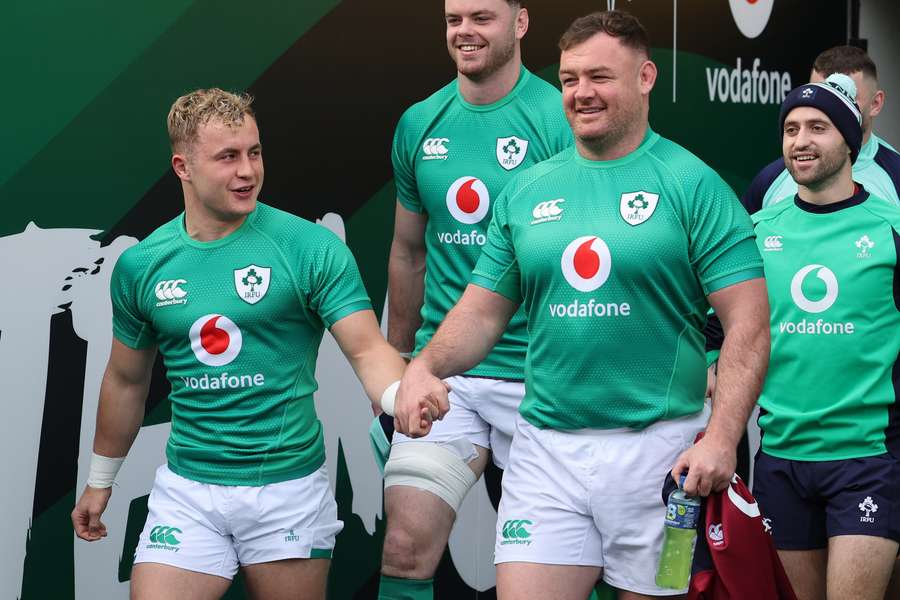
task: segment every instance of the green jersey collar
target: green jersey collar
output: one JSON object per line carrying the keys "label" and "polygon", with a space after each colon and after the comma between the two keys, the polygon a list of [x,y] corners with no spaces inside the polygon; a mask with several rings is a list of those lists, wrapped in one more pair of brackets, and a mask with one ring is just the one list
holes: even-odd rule
{"label": "green jersey collar", "polygon": [[242,236],[246,230],[250,228],[257,215],[260,204],[257,200],[256,208],[246,217],[244,221],[236,230],[224,237],[219,239],[205,242],[196,240],[190,237],[185,228],[185,214],[183,213],[177,218],[177,225],[178,231],[183,241],[187,244],[196,248],[209,249],[221,247],[228,244]]}
{"label": "green jersey collar", "polygon": [[879,149],[879,147],[884,146],[892,150],[896,150],[892,146],[879,137],[874,132],[870,134],[869,140],[862,146],[854,168],[859,168],[860,163],[865,163],[873,161]]}
{"label": "green jersey collar", "polygon": [[583,157],[578,151],[576,146],[573,150],[575,159],[580,165],[592,168],[604,169],[609,168],[614,168],[632,162],[647,153],[660,138],[659,134],[655,133],[648,124],[646,133],[644,138],[640,145],[633,151],[626,155],[616,159],[603,161],[593,160]]}
{"label": "green jersey collar", "polygon": [[857,160],[854,166],[860,165],[862,163],[867,163],[873,161],[879,146],[878,139],[873,133],[867,142],[863,145],[857,158]]}
{"label": "green jersey collar", "polygon": [[459,90],[458,79],[456,83],[456,95],[458,100],[463,107],[469,110],[477,112],[489,112],[501,108],[516,98],[518,94],[531,78],[532,74],[522,65],[520,68],[520,74],[517,82],[512,90],[502,98],[492,103],[480,105],[467,102],[463,97]]}

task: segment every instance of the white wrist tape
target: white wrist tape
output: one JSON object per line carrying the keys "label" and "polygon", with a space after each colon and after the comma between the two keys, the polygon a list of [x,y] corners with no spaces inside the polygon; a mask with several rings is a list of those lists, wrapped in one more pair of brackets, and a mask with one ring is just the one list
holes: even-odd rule
{"label": "white wrist tape", "polygon": [[113,485],[115,478],[126,457],[111,458],[92,453],[90,468],[87,485],[94,488],[108,488]]}
{"label": "white wrist tape", "polygon": [[380,403],[383,411],[390,416],[394,416],[394,409],[396,394],[400,385],[400,380],[397,380],[389,385],[382,394]]}

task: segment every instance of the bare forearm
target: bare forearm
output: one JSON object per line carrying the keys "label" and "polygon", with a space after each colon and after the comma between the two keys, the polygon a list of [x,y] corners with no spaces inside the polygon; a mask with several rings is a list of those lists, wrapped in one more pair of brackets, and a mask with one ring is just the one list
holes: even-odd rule
{"label": "bare forearm", "polygon": [[404,352],[413,351],[415,344],[415,333],[421,325],[420,310],[424,300],[424,277],[425,269],[424,252],[420,257],[392,248],[388,269],[389,279],[388,342],[399,351]]}
{"label": "bare forearm", "polygon": [[436,377],[443,378],[464,372],[474,367],[484,359],[502,335],[516,308],[512,302],[498,295],[474,286],[470,285],[458,303],[447,315],[435,335],[416,360]]}
{"label": "bare forearm", "polygon": [[131,382],[119,378],[107,370],[104,377],[101,387],[96,430],[93,447],[94,452],[100,455],[110,457],[121,457],[127,454],[143,422],[145,401],[148,393],[149,381]]}
{"label": "bare forearm", "polygon": [[378,404],[384,391],[389,385],[402,377],[406,364],[394,348],[379,336],[377,341],[354,357],[348,357],[355,372],[363,386],[368,397],[373,403]]}
{"label": "bare forearm", "polygon": [[768,366],[770,346],[768,319],[764,321],[752,320],[735,324],[726,331],[718,363],[716,386],[712,414],[707,430],[707,436],[718,439],[730,446],[736,446],[745,430],[748,419],[759,396]]}
{"label": "bare forearm", "polygon": [[330,331],[362,384],[366,393],[377,409],[380,405],[381,396],[389,385],[401,378],[406,364],[395,349],[383,337],[373,310],[361,310],[344,317],[332,325]]}

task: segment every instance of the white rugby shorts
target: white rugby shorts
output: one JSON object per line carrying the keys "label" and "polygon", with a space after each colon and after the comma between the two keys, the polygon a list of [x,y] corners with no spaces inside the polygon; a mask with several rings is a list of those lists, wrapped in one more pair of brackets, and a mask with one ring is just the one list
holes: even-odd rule
{"label": "white rugby shorts", "polygon": [[565,431],[536,428],[519,416],[510,454],[510,463],[504,473],[497,525],[495,563],[524,562],[547,564],[596,566],[604,569],[603,579],[612,586],[637,593],[652,595],[679,595],[687,590],[668,590],[655,586],[655,576],[663,540],[663,527],[666,509],[661,496],[664,480],[680,453],[691,446],[697,433],[705,428],[710,413],[707,408],[697,414],[674,420],[658,422],[641,431],[626,429],[602,430],[592,429]]}
{"label": "white rugby shorts", "polygon": [[148,504],[149,513],[135,553],[135,564],[143,562],[159,563],[231,579],[239,566],[295,558],[331,558],[336,536],[344,526],[337,518],[337,506],[330,488],[325,464],[318,470],[302,478],[260,486],[229,486],[201,483],[181,477],[164,465],[158,468]]}

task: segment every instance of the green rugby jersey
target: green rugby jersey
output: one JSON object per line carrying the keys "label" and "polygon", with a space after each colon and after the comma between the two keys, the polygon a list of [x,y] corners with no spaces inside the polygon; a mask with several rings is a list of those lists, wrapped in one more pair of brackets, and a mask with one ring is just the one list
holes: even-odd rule
{"label": "green rugby jersey", "polygon": [[[456,303],[464,290],[485,241],[495,199],[508,180],[518,172],[561,151],[573,141],[564,115],[559,91],[522,67],[518,82],[510,93],[496,103],[475,106],[462,99],[456,80],[406,111],[397,126],[393,143],[392,157],[398,200],[405,208],[418,213],[426,213],[428,218],[425,234],[426,266],[422,325],[416,334],[416,354],[428,343],[446,314]],[[527,343],[524,317],[520,311],[513,318],[504,336],[485,360],[466,374],[487,377],[521,379]]]}
{"label": "green rugby jersey", "polygon": [[896,401],[900,387],[900,273],[897,266],[900,253],[900,208],[861,189],[852,198],[825,206],[809,204],[796,197],[755,214],[757,242],[763,257],[771,309],[771,360],[760,402],[763,451],[783,459],[818,461],[858,458],[885,453],[893,441],[894,451],[900,450],[900,407]]}
{"label": "green rugby jersey", "polygon": [[554,429],[645,427],[657,421],[689,415],[702,409],[706,378],[703,328],[709,306],[706,295],[726,287],[762,275],[762,264],[754,243],[751,221],[728,186],[707,165],[683,148],[649,130],[642,144],[627,156],[611,161],[589,161],[571,148],[523,173],[508,185],[497,202],[486,245],[471,282],[522,303],[527,319],[530,343],[526,363],[526,394],[519,411],[534,426]]}
{"label": "green rugby jersey", "polygon": [[172,471],[191,480],[224,485],[262,485],[301,477],[316,470],[325,461],[322,428],[316,416],[312,394],[318,388],[313,375],[323,330],[352,312],[372,308],[350,250],[327,229],[261,203],[239,228],[225,238],[209,242],[194,241],[185,231],[183,214],[154,231],[144,240],[121,255],[112,275],[113,333],[118,340],[132,348],[159,346],[171,385],[172,422],[166,457]]}

